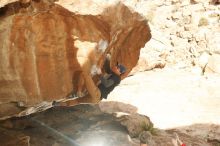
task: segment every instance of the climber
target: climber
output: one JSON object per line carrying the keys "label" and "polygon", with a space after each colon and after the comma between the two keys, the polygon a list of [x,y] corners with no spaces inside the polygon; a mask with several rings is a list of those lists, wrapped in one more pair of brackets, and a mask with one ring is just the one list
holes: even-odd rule
{"label": "climber", "polygon": [[[100,82],[97,84],[95,84],[93,80],[90,75],[89,75],[84,72],[82,72],[82,76],[84,79],[85,85],[88,92],[88,93],[86,96],[77,98],[78,97],[71,99],[73,100],[66,100],[59,102],[54,101],[52,104],[54,106],[71,106],[82,103],[98,103],[101,99],[105,98],[106,99],[108,94],[120,83],[121,79],[121,75],[122,75],[126,72],[126,68],[122,65],[117,63],[117,64],[113,66],[110,70],[107,75],[103,76],[100,77]],[[97,74],[101,75],[101,71]]]}
{"label": "climber", "polygon": [[[126,72],[126,68],[121,64],[118,63],[111,68],[110,65],[110,60],[111,58],[109,54],[106,58],[105,62],[103,67],[105,72],[105,76],[101,71],[101,69],[97,67],[98,66],[93,67],[91,74],[93,74],[93,76],[98,75],[100,79],[100,80],[96,85],[95,83],[90,75],[85,72],[82,71],[80,74],[80,77],[83,81],[87,90],[87,94],[84,96],[80,97],[74,92],[71,93],[70,96],[67,97],[67,101],[69,98],[70,100],[66,102],[66,105],[70,105],[77,104],[73,101],[74,102],[70,101],[73,100],[77,99],[77,102],[80,103],[98,103],[101,99],[105,98],[106,99],[108,95],[121,81],[121,75],[122,75]],[[53,104],[54,106],[58,106],[60,105],[59,103],[55,101]],[[62,105],[65,105],[64,102]]]}
{"label": "climber", "polygon": [[[104,73],[103,74],[101,70],[97,65],[93,65],[91,69],[91,72],[92,76],[96,75],[100,76],[100,81],[95,85],[92,79],[93,78],[89,78],[90,76],[83,73],[82,72],[81,77],[76,77],[79,78],[84,78],[84,83],[85,81],[86,87],[88,92],[86,93],[90,94],[90,95],[93,100],[92,102],[97,102],[104,98],[106,99],[108,94],[113,90],[115,86],[116,86],[120,83],[121,79],[121,75],[125,73],[126,72],[126,68],[122,65],[118,63],[111,68],[110,65],[111,60],[111,56],[108,52],[105,57],[103,68]],[[79,96],[70,96],[72,97],[70,98],[80,97],[80,98],[84,96],[80,96],[78,95],[80,94],[75,94]],[[78,84],[80,83],[76,83],[74,84]],[[75,80],[77,80],[76,78]]]}
{"label": "climber", "polygon": [[126,68],[122,65],[117,63],[117,65],[116,65],[111,68],[111,72],[109,72],[109,74],[100,77],[101,82],[98,86],[99,89],[101,93],[101,99],[106,99],[108,94],[120,83],[121,79],[121,75],[125,73],[126,72]]}

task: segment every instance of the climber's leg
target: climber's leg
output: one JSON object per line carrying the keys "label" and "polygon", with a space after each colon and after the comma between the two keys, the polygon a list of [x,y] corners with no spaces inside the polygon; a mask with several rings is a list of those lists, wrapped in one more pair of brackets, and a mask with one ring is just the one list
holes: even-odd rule
{"label": "climber's leg", "polygon": [[[90,99],[87,100],[87,102],[94,103],[98,103],[101,99],[101,93],[99,89],[95,84],[91,76],[92,75],[87,74],[83,72],[82,75],[83,73],[84,81],[86,86],[86,90],[87,89],[90,96]],[[80,100],[78,101],[82,100],[84,103],[83,98],[84,98],[83,96],[81,100],[81,98],[77,100]]]}

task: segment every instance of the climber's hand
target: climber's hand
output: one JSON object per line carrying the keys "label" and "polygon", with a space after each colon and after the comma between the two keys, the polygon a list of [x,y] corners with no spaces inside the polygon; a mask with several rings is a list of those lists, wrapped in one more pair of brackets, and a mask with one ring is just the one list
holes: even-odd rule
{"label": "climber's hand", "polygon": [[98,75],[102,74],[102,72],[100,68],[96,65],[93,65],[91,68],[91,75],[93,76],[98,74]]}

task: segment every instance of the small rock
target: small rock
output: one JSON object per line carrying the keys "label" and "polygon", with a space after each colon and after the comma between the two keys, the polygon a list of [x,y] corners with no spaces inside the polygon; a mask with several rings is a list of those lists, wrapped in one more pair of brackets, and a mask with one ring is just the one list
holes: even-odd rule
{"label": "small rock", "polygon": [[199,57],[198,64],[202,69],[204,69],[208,62],[210,55],[208,53],[204,52],[203,52],[201,56]]}
{"label": "small rock", "polygon": [[202,29],[200,30],[194,35],[195,39],[197,42],[202,41],[206,41],[206,37],[208,32],[208,29]]}
{"label": "small rock", "polygon": [[190,39],[191,41],[192,36],[191,32],[187,31],[182,31],[184,32],[180,32],[180,36],[181,38]]}
{"label": "small rock", "polygon": [[190,31],[191,33],[195,33],[197,30],[198,28],[195,24],[194,26],[191,22],[191,24],[185,25],[184,28],[185,31]]}
{"label": "small rock", "polygon": [[220,30],[219,28],[217,29],[212,30],[212,32],[206,33],[206,38],[208,38],[207,41],[207,48],[209,48],[210,52],[219,52],[220,48],[219,42],[220,38]]}
{"label": "small rock", "polygon": [[192,14],[190,9],[186,8],[184,10],[183,8],[182,16],[191,16],[191,14]]}
{"label": "small rock", "polygon": [[139,135],[140,143],[145,144],[151,145],[152,142],[153,144],[153,141],[151,133],[148,131],[144,131]]}
{"label": "small rock", "polygon": [[186,24],[191,24],[191,16],[187,16],[183,17],[182,21],[183,20],[182,24],[183,22],[184,26]]}
{"label": "small rock", "polygon": [[209,22],[207,18],[201,17],[203,18],[200,18],[198,26],[201,27],[201,26],[205,26],[209,25]]}
{"label": "small rock", "polygon": [[207,41],[203,40],[198,42],[198,47],[205,49],[207,48]]}
{"label": "small rock", "polygon": [[176,13],[172,13],[174,14],[170,17],[175,20],[175,19],[179,19],[183,16],[181,16],[181,12],[177,11]]}
{"label": "small rock", "polygon": [[207,66],[206,64],[205,72],[208,73],[216,73],[220,74],[220,55],[219,54],[215,54],[213,55],[210,57],[209,58]]}
{"label": "small rock", "polygon": [[131,115],[125,115],[119,118],[119,122],[122,123],[120,124],[126,127],[130,136],[133,137],[137,137],[139,136],[141,132],[145,131],[149,131],[152,130],[153,126],[153,124],[147,116],[137,114],[133,114]]}

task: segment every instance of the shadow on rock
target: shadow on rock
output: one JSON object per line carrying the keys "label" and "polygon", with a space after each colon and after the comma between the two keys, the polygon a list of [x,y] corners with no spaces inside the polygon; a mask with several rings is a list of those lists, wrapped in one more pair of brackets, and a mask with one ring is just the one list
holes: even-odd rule
{"label": "shadow on rock", "polygon": [[[137,139],[132,140],[131,137],[137,138],[143,127],[140,123],[145,124],[152,124],[148,117],[136,114],[130,114],[122,115],[118,117],[114,114],[105,113],[101,111],[98,105],[81,104],[73,107],[54,107],[46,111],[29,116],[18,118],[13,118],[0,122],[0,133],[1,143],[5,146],[9,145],[13,145],[12,143],[13,141],[15,146],[17,142],[26,139],[27,144],[22,143],[24,146],[30,144],[31,145],[41,146],[56,145],[68,146],[69,145],[77,145],[86,146],[93,143],[96,144],[102,144],[108,143],[109,146],[117,145],[124,146],[134,145],[132,144],[138,145],[139,141]],[[130,137],[127,133],[128,133],[132,136]]]}
{"label": "shadow on rock", "polygon": [[[106,102],[99,105],[95,104],[82,104],[72,107],[54,107],[48,110],[23,117],[17,118],[13,118],[2,121],[0,121],[0,134],[1,144],[5,146],[21,145],[26,146],[32,145],[37,146],[79,146],[104,145],[108,144],[108,146],[140,146],[140,141],[149,143],[153,146],[177,146],[172,142],[176,140],[176,135],[178,135],[179,139],[187,145],[200,146],[210,146],[218,143],[218,139],[206,139],[203,137],[193,134],[193,130],[203,129],[195,126],[194,129],[191,127],[184,128],[165,130],[155,129],[152,123],[148,117],[137,113],[135,107],[127,104],[116,102]],[[102,111],[103,107],[114,108],[116,105],[116,108],[110,112],[105,108],[104,112]],[[213,125],[211,125],[213,130],[217,128]],[[206,128],[206,130],[211,128],[204,127]],[[129,110],[123,110],[125,109],[131,109]]]}

